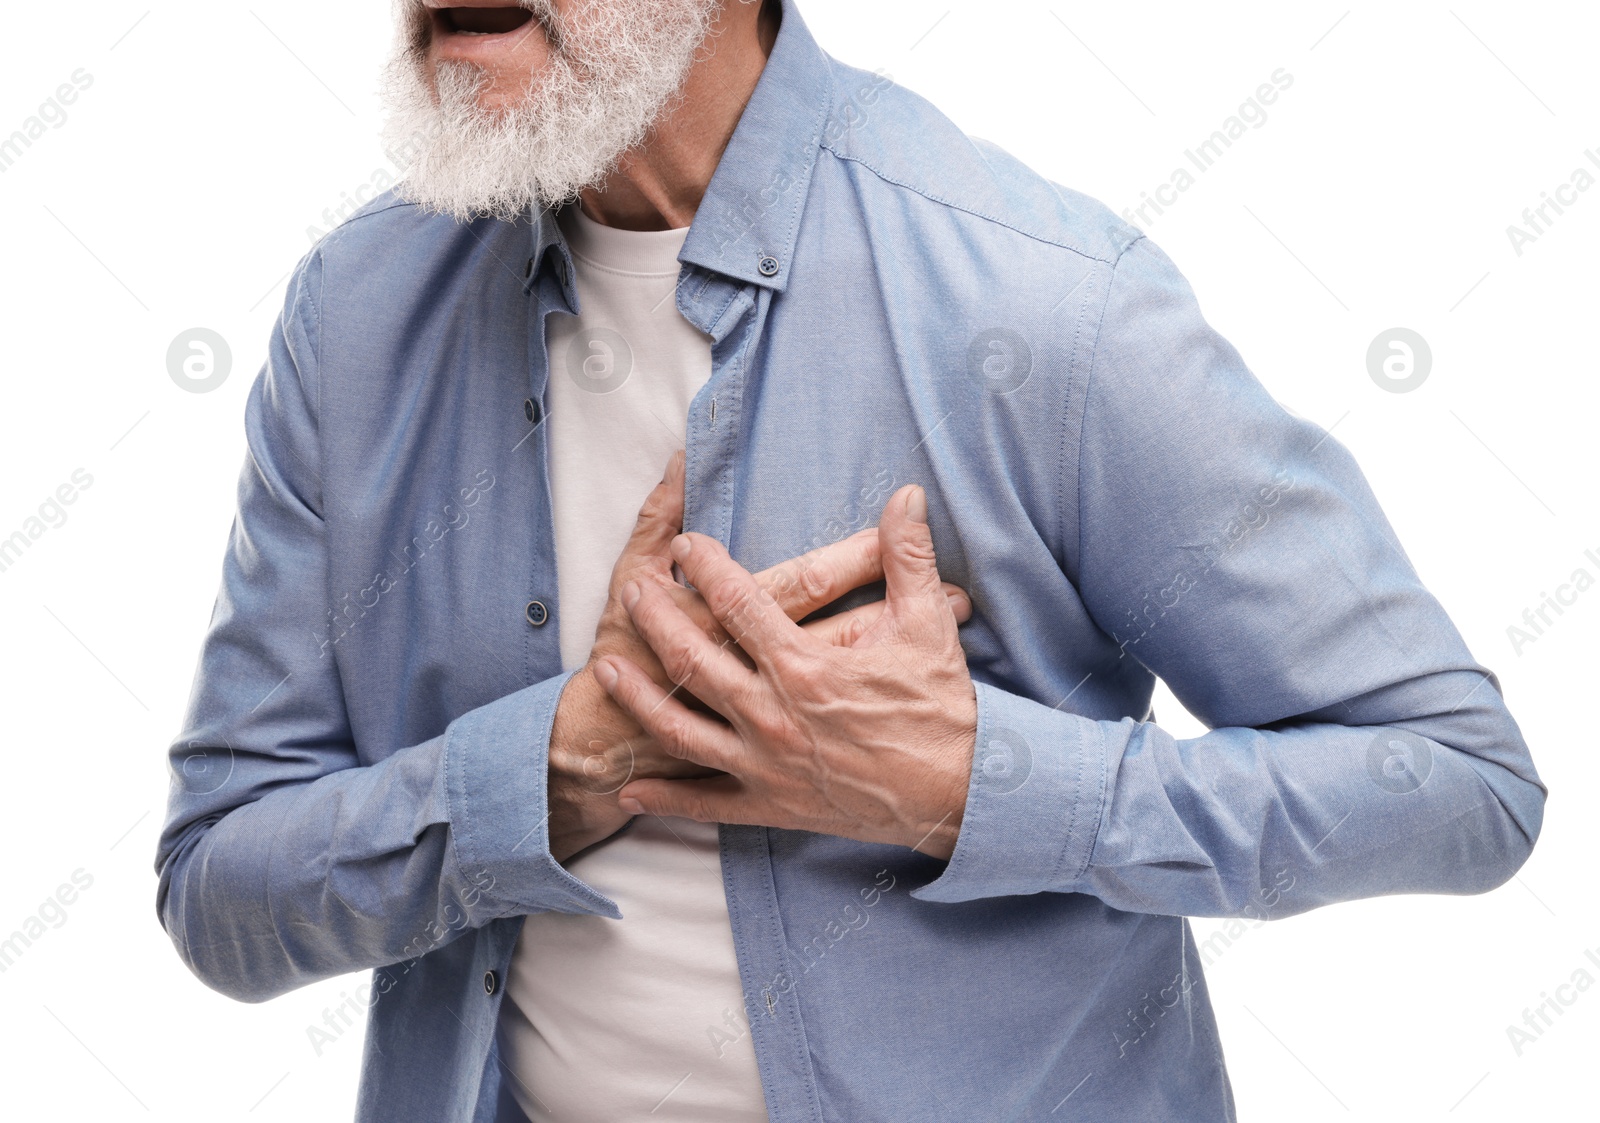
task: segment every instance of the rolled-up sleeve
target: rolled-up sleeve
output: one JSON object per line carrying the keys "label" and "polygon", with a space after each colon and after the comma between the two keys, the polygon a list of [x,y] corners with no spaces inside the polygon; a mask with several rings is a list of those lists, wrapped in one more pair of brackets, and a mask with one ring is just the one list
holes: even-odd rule
{"label": "rolled-up sleeve", "polygon": [[1147,238],[1125,249],[1111,273],[1065,492],[1078,500],[1066,518],[1075,547],[1061,562],[1098,627],[1130,658],[1161,678],[1210,731],[1180,740],[1150,720],[1098,720],[980,684],[980,719],[972,780],[956,851],[943,875],[914,895],[939,902],[1041,892],[1083,892],[1128,911],[1196,916],[1289,915],[1335,901],[1393,893],[1475,893],[1501,885],[1525,862],[1540,831],[1545,791],[1495,677],[1475,661],[1442,607],[1422,584],[1353,458],[1332,436],[1281,408],[1204,318],[1182,274]]}

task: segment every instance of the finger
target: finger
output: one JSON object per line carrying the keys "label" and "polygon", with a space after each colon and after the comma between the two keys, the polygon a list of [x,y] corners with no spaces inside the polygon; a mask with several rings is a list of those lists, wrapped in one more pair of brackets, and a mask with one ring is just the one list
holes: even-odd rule
{"label": "finger", "polygon": [[655,583],[660,592],[669,597],[679,610],[715,644],[724,647],[739,658],[748,669],[755,670],[754,665],[715,618],[699,593],[674,581]]}
{"label": "finger", "polygon": [[[877,601],[803,624],[802,628],[816,639],[837,646],[852,646],[880,619],[886,606],[885,602]],[[965,623],[971,618],[972,610],[970,598],[960,587],[944,582],[943,590],[958,623]]]}
{"label": "finger", "polygon": [[722,626],[764,672],[774,673],[774,660],[818,646],[785,613],[749,572],[736,562],[718,540],[700,533],[678,535],[669,550],[691,584],[696,588]]}
{"label": "finger", "polygon": [[801,625],[803,630],[816,639],[831,646],[844,647],[853,646],[881,617],[886,606],[881,600],[870,604],[839,612],[827,617]]}
{"label": "finger", "polygon": [[813,550],[756,574],[756,580],[773,598],[790,619],[799,620],[832,603],[848,592],[881,579],[883,572],[878,536],[875,528],[868,528],[839,541]]}
{"label": "finger", "polygon": [[951,608],[953,614],[958,624],[966,623],[972,618],[973,608],[970,596],[964,589],[957,585],[947,582],[942,582],[941,587]]}
{"label": "finger", "polygon": [[595,662],[595,677],[616,703],[653,737],[660,748],[669,755],[726,773],[738,754],[739,738],[729,727],[707,716],[696,713],[659,686],[630,661],[619,657],[609,656]]}
{"label": "finger", "polygon": [[909,485],[896,493],[885,506],[878,530],[885,572],[886,600],[896,610],[913,612],[932,604],[943,612],[946,602],[941,593],[941,585],[931,533],[927,520],[927,494],[921,486]]}
{"label": "finger", "polygon": [[664,755],[649,739],[642,739],[637,743],[625,739],[626,756],[620,759],[614,747],[604,740],[589,741],[587,754],[578,762],[570,778],[583,790],[593,795],[613,795],[638,774],[661,778],[703,778],[718,773],[693,762]]}
{"label": "finger", "polygon": [[740,781],[731,775],[698,780],[638,780],[625,787],[619,795],[619,807],[631,814],[650,813],[665,816],[678,816],[704,822],[746,823],[750,821],[749,812],[744,807],[747,797]]}
{"label": "finger", "polygon": [[667,558],[669,543],[681,532],[684,515],[684,499],[685,453],[679,449],[669,460],[662,479],[652,490],[644,501],[633,529],[614,570],[614,582],[620,584],[642,559]]}
{"label": "finger", "polygon": [[756,674],[739,659],[730,641],[717,642],[675,603],[671,593],[650,583],[633,581],[625,584],[619,595],[639,636],[648,645],[670,681],[726,714],[738,712],[749,698]]}

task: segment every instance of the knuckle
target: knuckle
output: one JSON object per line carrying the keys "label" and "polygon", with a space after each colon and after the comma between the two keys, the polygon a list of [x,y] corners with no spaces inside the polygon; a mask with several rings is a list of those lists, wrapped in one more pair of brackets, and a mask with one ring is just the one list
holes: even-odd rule
{"label": "knuckle", "polygon": [[706,601],[698,593],[680,586],[674,585],[670,593],[673,603],[692,622],[694,626],[714,643],[722,643],[727,637],[720,623],[712,613]]}
{"label": "knuckle", "polygon": [[658,566],[650,555],[641,555],[625,552],[618,559],[613,569],[608,589],[609,602],[616,602],[619,609],[621,588],[631,580],[637,580],[643,584],[658,572]]}
{"label": "knuckle", "polygon": [[758,707],[743,716],[743,721],[759,740],[769,742],[773,740],[778,732],[780,723],[776,719],[776,715],[766,707]]}
{"label": "knuckle", "polygon": [[690,720],[685,713],[677,712],[663,719],[661,725],[660,738],[663,749],[670,755],[677,757],[684,757],[693,744],[693,730]]}
{"label": "knuckle", "polygon": [[923,564],[931,564],[937,559],[930,535],[906,535],[895,545],[896,552],[903,560]]}
{"label": "knuckle", "polygon": [[645,727],[649,721],[649,710],[638,682],[633,679],[631,675],[624,675],[619,682],[614,700],[619,708],[641,728]]}
{"label": "knuckle", "polygon": [[783,677],[795,692],[806,698],[819,698],[827,695],[831,677],[829,664],[809,654],[797,654],[785,659],[782,667]]}
{"label": "knuckle", "polygon": [[660,620],[660,612],[654,598],[650,593],[649,587],[641,583],[640,595],[631,610],[623,605],[619,596],[617,604],[629,623],[634,626],[636,634],[645,634],[657,627]]}
{"label": "knuckle", "polygon": [[671,641],[663,655],[662,662],[673,682],[678,685],[686,685],[702,668],[702,656],[697,645],[692,642],[686,637],[680,637]]}
{"label": "knuckle", "polygon": [[765,571],[761,576],[758,583],[765,593],[781,603],[788,603],[795,599],[795,593],[798,583],[795,572],[795,566],[790,562]]}
{"label": "knuckle", "polygon": [[723,620],[732,627],[733,622],[747,620],[752,608],[752,599],[747,589],[733,576],[715,578],[705,589],[706,600]]}
{"label": "knuckle", "polygon": [[740,584],[730,576],[720,576],[707,583],[704,589],[704,594],[709,603],[735,609],[746,597],[745,592]]}
{"label": "knuckle", "polygon": [[866,624],[864,617],[860,614],[852,612],[846,614],[838,634],[840,644],[844,646],[850,646],[860,639],[865,630]]}
{"label": "knuckle", "polygon": [[804,594],[813,603],[826,603],[833,599],[832,591],[835,583],[835,577],[832,566],[822,561],[814,561],[810,564],[800,566],[799,583]]}
{"label": "knuckle", "polygon": [[757,739],[768,744],[782,744],[790,741],[793,730],[789,721],[782,711],[776,707],[763,707],[756,708],[746,719]]}
{"label": "knuckle", "polygon": [[669,487],[664,480],[656,484],[642,504],[639,512],[638,524],[647,525],[665,520],[672,510],[668,499]]}

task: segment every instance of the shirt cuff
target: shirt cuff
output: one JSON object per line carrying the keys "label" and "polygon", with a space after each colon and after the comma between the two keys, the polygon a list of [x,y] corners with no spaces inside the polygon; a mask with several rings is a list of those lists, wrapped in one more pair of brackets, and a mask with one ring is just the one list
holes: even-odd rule
{"label": "shirt cuff", "polygon": [[444,760],[451,830],[462,878],[479,888],[488,901],[500,903],[502,916],[544,911],[595,914],[620,919],[619,906],[570,873],[555,860],[549,848],[547,782],[549,741],[559,697],[573,673],[568,672],[501,698],[458,717],[446,730]]}
{"label": "shirt cuff", "polygon": [[1107,755],[1099,723],[978,682],[978,724],[968,796],[955,848],[942,876],[910,893],[920,900],[954,903],[1001,896],[1074,891],[1088,866],[1097,836],[1108,782]]}

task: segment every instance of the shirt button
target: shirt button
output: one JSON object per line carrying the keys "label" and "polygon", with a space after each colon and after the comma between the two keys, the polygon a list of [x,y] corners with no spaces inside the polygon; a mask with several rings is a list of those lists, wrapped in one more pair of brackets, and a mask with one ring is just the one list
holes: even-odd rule
{"label": "shirt button", "polygon": [[548,610],[542,602],[535,600],[528,603],[525,612],[526,618],[531,625],[537,627],[543,626],[549,618]]}
{"label": "shirt button", "polygon": [[495,995],[499,988],[499,979],[496,971],[490,970],[483,975],[483,984],[486,995],[491,996]]}
{"label": "shirt button", "polygon": [[530,398],[525,400],[524,407],[525,417],[530,424],[537,424],[541,417],[542,413],[540,406],[536,401]]}
{"label": "shirt button", "polygon": [[534,258],[529,258],[526,263],[524,276],[527,278],[531,278],[533,272],[534,262]]}
{"label": "shirt button", "polygon": [[776,258],[770,255],[762,255],[758,261],[758,270],[764,276],[770,277],[776,275],[780,269],[780,263]]}

